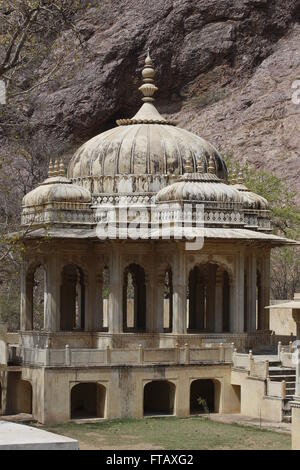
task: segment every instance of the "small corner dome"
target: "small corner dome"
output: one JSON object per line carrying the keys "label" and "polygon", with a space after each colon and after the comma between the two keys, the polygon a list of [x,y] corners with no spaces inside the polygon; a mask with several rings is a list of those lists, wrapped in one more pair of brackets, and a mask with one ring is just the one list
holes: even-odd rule
{"label": "small corner dome", "polygon": [[83,187],[75,184],[69,179],[63,176],[55,176],[48,178],[40,185],[24,196],[22,203],[23,207],[39,206],[54,203],[91,203],[91,195],[90,191]]}
{"label": "small corner dome", "polygon": [[248,189],[244,182],[242,174],[242,172],[240,172],[236,183],[231,186],[233,187],[239,191],[243,199],[245,209],[265,210],[269,210],[269,202],[263,197],[255,193]]}
{"label": "small corner dome", "polygon": [[216,175],[208,173],[203,174],[186,174],[178,181],[168,186],[161,189],[156,196],[156,203],[189,202],[209,202],[237,204],[242,204],[243,199],[238,190],[220,180]]}

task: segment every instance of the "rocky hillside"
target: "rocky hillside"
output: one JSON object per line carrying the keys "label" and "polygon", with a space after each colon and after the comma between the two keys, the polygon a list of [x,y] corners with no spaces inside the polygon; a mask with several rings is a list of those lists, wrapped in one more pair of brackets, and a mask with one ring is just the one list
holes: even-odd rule
{"label": "rocky hillside", "polygon": [[[163,113],[170,115],[182,126],[208,139],[225,155],[230,155],[237,160],[253,162],[257,167],[269,169],[286,178],[300,194],[300,106],[292,102],[292,83],[300,77],[300,0],[101,0],[101,2],[91,2],[73,21],[85,42],[74,60],[72,40],[64,52],[64,60],[53,79],[18,99],[19,122],[27,123],[24,138],[29,140],[39,135],[54,148],[69,155],[85,140],[112,126],[117,118],[133,116],[139,105],[140,97],[137,88],[140,81],[140,72],[148,46],[157,71],[156,82],[158,86],[157,105]],[[40,66],[43,72],[53,69],[60,45],[56,39],[49,46],[49,56]]]}

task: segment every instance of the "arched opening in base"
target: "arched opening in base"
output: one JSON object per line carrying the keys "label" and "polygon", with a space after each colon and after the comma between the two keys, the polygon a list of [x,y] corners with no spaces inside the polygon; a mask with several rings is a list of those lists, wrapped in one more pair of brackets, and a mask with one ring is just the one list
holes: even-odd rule
{"label": "arched opening in base", "polygon": [[216,395],[215,384],[212,379],[197,379],[192,382],[190,386],[190,414],[205,414],[209,413],[216,412]]}
{"label": "arched opening in base", "polygon": [[97,418],[104,418],[105,414],[106,389],[103,385],[95,383],[81,383],[74,386],[71,391],[71,419]]}
{"label": "arched opening in base", "polygon": [[26,380],[21,380],[21,372],[16,372],[12,371],[8,373],[7,388],[7,410],[6,410],[8,414],[16,414],[21,413],[32,414],[32,387],[30,382]]}
{"label": "arched opening in base", "polygon": [[144,388],[144,416],[155,415],[173,415],[174,413],[175,392],[176,388],[174,384],[165,380],[155,380],[157,381],[152,381],[146,384]]}

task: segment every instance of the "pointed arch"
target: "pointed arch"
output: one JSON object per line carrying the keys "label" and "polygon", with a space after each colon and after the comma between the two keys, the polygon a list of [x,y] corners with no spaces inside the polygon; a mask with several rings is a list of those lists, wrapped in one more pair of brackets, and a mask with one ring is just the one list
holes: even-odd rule
{"label": "pointed arch", "polygon": [[231,278],[230,273],[225,269],[223,264],[219,264],[216,262],[207,262],[205,263],[197,264],[189,271],[187,294],[187,328],[189,332],[212,332],[216,333],[229,332],[230,326],[230,300]]}

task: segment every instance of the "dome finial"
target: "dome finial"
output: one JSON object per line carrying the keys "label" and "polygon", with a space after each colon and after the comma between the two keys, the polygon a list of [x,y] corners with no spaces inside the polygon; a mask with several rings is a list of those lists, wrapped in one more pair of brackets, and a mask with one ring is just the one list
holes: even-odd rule
{"label": "dome finial", "polygon": [[202,174],[206,173],[205,172],[204,163],[202,159],[200,157],[197,161],[197,173]]}
{"label": "dome finial", "polygon": [[51,158],[49,162],[48,173],[48,178],[51,178],[53,175],[53,163]]}
{"label": "dome finial", "polygon": [[141,91],[144,96],[142,99],[145,102],[150,102],[154,101],[154,100],[153,96],[158,89],[155,85],[154,82],[155,71],[153,67],[153,65],[148,48],[144,67],[142,71],[143,82],[145,83],[139,87],[139,91]]}
{"label": "dome finial", "polygon": [[191,155],[188,155],[186,159],[185,167],[185,171],[186,175],[188,173],[193,173],[193,163]]}
{"label": "dome finial", "polygon": [[62,158],[61,156],[59,167],[59,176],[64,177],[65,175],[65,170],[64,163]]}
{"label": "dome finial", "polygon": [[238,184],[244,184],[244,178],[242,169],[240,169],[238,174],[237,181]]}
{"label": "dome finial", "polygon": [[217,173],[216,172],[215,162],[213,157],[211,156],[210,156],[208,165],[208,169],[207,172],[213,174]]}
{"label": "dome finial", "polygon": [[53,166],[52,176],[55,177],[59,176],[59,166],[58,161],[56,158]]}

